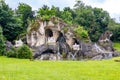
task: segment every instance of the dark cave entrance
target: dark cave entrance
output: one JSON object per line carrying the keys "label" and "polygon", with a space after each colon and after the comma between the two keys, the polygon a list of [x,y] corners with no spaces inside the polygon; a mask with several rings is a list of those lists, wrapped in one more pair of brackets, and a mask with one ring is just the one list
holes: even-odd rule
{"label": "dark cave entrance", "polygon": [[48,49],[44,51],[43,50],[42,54],[54,54],[54,51],[52,49]]}
{"label": "dark cave entrance", "polygon": [[73,42],[74,40],[73,45],[77,44],[78,46],[80,44],[78,40],[75,38],[73,38]]}
{"label": "dark cave entrance", "polygon": [[51,29],[46,29],[45,32],[46,37],[53,37],[53,33]]}

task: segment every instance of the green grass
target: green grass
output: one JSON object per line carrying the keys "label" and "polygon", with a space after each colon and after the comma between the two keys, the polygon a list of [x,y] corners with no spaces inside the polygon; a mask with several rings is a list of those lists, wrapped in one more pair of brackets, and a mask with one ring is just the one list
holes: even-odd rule
{"label": "green grass", "polygon": [[3,57],[0,57],[0,80],[120,80],[120,62],[115,62],[114,59],[120,59],[120,57],[109,60],[95,61],[31,61],[27,59],[19,59]]}
{"label": "green grass", "polygon": [[120,52],[120,42],[115,42],[114,44],[114,48],[118,51]]}

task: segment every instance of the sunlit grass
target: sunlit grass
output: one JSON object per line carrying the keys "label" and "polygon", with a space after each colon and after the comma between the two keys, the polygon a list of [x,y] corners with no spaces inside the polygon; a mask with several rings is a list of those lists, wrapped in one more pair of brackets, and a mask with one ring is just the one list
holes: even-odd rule
{"label": "sunlit grass", "polygon": [[33,61],[22,59],[16,59],[12,58],[0,57],[0,80],[120,80],[120,62],[115,62],[114,59],[120,59],[120,57],[109,60],[95,61]]}
{"label": "sunlit grass", "polygon": [[115,42],[114,44],[114,48],[118,51],[120,52],[120,42]]}

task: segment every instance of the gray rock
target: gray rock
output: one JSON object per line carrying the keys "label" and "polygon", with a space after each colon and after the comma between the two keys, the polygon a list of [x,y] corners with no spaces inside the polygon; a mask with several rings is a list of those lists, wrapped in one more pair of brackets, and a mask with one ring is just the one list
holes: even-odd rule
{"label": "gray rock", "polygon": [[113,52],[112,56],[115,57],[120,56],[120,53],[118,52]]}
{"label": "gray rock", "polygon": [[60,55],[50,53],[48,54],[43,54],[37,58],[40,60],[61,60],[62,59]]}
{"label": "gray rock", "polygon": [[12,49],[13,45],[10,41],[6,41],[6,50],[8,51]]}
{"label": "gray rock", "polygon": [[112,53],[102,53],[103,59],[111,59],[112,57]]}
{"label": "gray rock", "polygon": [[92,60],[102,60],[103,58],[103,56],[102,55],[98,55],[94,57],[93,56]]}
{"label": "gray rock", "polygon": [[50,55],[48,54],[44,54],[40,56],[40,60],[49,60]]}

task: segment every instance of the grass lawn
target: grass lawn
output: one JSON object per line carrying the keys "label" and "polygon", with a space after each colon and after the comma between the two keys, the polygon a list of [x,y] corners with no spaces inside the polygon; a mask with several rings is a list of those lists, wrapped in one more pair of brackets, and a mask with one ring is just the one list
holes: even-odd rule
{"label": "grass lawn", "polygon": [[120,52],[120,42],[115,42],[114,44],[114,48],[118,51]]}
{"label": "grass lawn", "polygon": [[5,57],[0,57],[0,80],[120,80],[120,62],[114,62],[115,59],[119,59],[120,61],[120,57],[111,59],[111,60],[93,61],[33,61],[22,59],[9,58]]}

